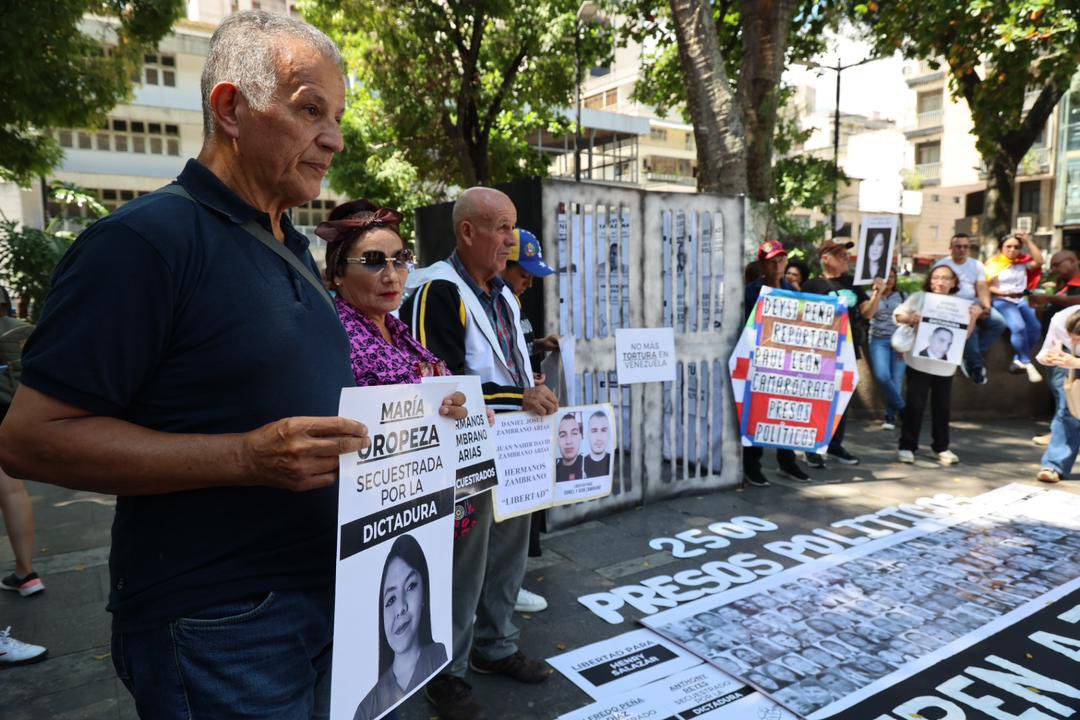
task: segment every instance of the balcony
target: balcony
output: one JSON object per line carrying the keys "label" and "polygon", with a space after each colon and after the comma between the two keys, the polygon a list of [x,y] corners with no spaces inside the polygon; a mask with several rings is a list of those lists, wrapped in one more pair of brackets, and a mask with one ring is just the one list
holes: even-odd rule
{"label": "balcony", "polygon": [[940,183],[940,174],[941,162],[928,163],[916,164],[915,169],[915,174],[924,185],[935,185]]}
{"label": "balcony", "polygon": [[917,116],[917,129],[938,128],[942,126],[943,110],[939,107],[938,109],[919,112]]}
{"label": "balcony", "polygon": [[926,60],[921,60],[916,63],[912,63],[905,65],[903,72],[908,86],[912,87],[929,84],[944,80],[946,66],[942,63],[940,67],[936,69],[932,68]]}
{"label": "balcony", "polygon": [[1018,174],[1030,176],[1048,174],[1051,169],[1050,147],[1035,147],[1028,151],[1018,167]]}
{"label": "balcony", "polygon": [[645,171],[645,180],[648,182],[658,182],[690,186],[696,186],[697,181],[695,177],[671,173],[665,173],[659,172]]}

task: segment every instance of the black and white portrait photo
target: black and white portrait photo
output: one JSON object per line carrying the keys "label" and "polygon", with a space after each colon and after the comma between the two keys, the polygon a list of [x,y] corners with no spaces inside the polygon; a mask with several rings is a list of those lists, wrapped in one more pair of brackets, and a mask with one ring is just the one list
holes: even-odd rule
{"label": "black and white portrait photo", "polygon": [[877,278],[886,279],[891,268],[895,249],[895,239],[897,235],[897,217],[890,216],[868,216],[862,225],[858,247],[854,281],[855,285],[870,284]]}
{"label": "black and white portrait photo", "polygon": [[556,483],[579,480],[585,477],[584,466],[584,457],[581,452],[583,431],[580,412],[567,412],[560,417],[557,430],[557,444],[558,460],[556,466]]}
{"label": "black and white portrait photo", "polygon": [[379,643],[379,678],[356,709],[353,720],[374,720],[392,707],[441,668],[447,661],[446,646],[434,640],[432,634],[429,569],[420,543],[408,533],[395,539],[386,558],[379,587],[380,611],[377,619]]}
{"label": "black and white portrait photo", "polygon": [[949,349],[956,334],[951,329],[938,326],[931,333],[927,343],[917,352],[918,356],[936,360],[947,361]]}

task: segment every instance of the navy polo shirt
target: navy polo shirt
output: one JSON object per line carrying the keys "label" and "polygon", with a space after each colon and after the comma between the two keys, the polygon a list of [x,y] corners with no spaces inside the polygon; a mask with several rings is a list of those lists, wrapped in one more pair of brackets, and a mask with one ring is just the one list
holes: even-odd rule
{"label": "navy polo shirt", "polygon": [[[156,192],[129,203],[84,231],[59,263],[38,327],[25,348],[22,382],[42,393],[95,414],[114,417],[158,431],[174,433],[242,433],[289,416],[336,416],[341,387],[354,385],[347,340],[337,316],[294,269],[240,226],[253,218],[269,229],[269,216],[246,204],[201,163],[190,159],[177,181],[198,201]],[[273,590],[331,587],[336,541],[337,487],[299,493],[265,487],[222,487],[187,492],[118,498],[112,536],[110,610],[119,631],[150,628],[215,604]],[[284,218],[285,245],[318,274],[305,238]]]}

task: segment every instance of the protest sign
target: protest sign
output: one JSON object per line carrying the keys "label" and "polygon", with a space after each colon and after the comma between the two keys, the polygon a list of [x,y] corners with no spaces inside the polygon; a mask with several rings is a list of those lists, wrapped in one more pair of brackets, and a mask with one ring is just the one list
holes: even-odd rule
{"label": "protest sign", "polygon": [[854,285],[871,284],[876,278],[886,278],[891,268],[897,235],[897,215],[871,215],[864,218],[861,229],[857,252],[856,271],[854,279]]}
{"label": "protest sign", "polygon": [[[347,388],[342,391],[338,414],[365,423],[372,441],[370,447],[342,456],[339,463],[339,526],[335,594],[333,664],[336,669],[331,682],[331,719],[377,720],[419,689],[447,663],[452,642],[451,605],[454,517],[454,421],[439,415],[439,408],[449,389],[445,384]],[[399,655],[412,665],[403,674],[394,661]]]}
{"label": "protest sign", "polygon": [[562,408],[553,416],[555,483],[555,504],[578,502],[606,496],[612,491],[613,457],[616,446],[616,428],[612,406],[607,404],[589,406]]}
{"label": "protest sign", "polygon": [[702,663],[701,659],[648,629],[638,629],[552,657],[547,662],[595,700],[607,699]]}
{"label": "protest sign", "polygon": [[636,689],[601,701],[561,716],[561,720],[796,720],[792,715],[761,694],[723,673],[708,666],[699,665]]}
{"label": "protest sign", "polygon": [[496,464],[500,481],[495,493],[494,512],[497,521],[557,505],[582,502],[611,494],[613,466],[612,459],[617,445],[613,410],[610,404],[560,408],[557,413],[544,417],[522,412],[497,414],[495,429],[497,452]]}
{"label": "protest sign", "polygon": [[456,389],[466,396],[467,417],[454,423],[453,446],[456,457],[454,467],[455,481],[455,500],[458,501],[490,490],[497,485],[498,479],[495,461],[496,451],[494,431],[489,427],[481,383],[478,376],[453,376],[449,377],[426,377],[421,381],[425,384],[440,384],[447,386],[446,393]]}
{"label": "protest sign", "polygon": [[676,359],[674,343],[674,329],[670,327],[660,328],[620,328],[615,331],[616,347],[616,368],[620,385],[649,382],[674,382]]}
{"label": "protest sign", "polygon": [[729,362],[743,445],[788,448],[817,453],[824,452],[858,382],[858,373],[846,306],[834,297],[764,287]]}
{"label": "protest sign", "polygon": [[525,412],[497,413],[494,428],[497,448],[496,463],[500,483],[495,490],[493,507],[496,520],[501,521],[551,506],[554,495],[551,427],[548,418]]}
{"label": "protest sign", "polygon": [[967,328],[970,321],[970,301],[953,296],[935,293],[926,293],[912,351],[915,356],[957,365],[962,361],[964,348],[967,337]]}
{"label": "protest sign", "polygon": [[644,619],[645,625],[764,693],[799,716],[815,720],[910,718],[925,708],[931,717],[968,720],[1006,717],[994,711],[1007,701],[1016,717],[1030,705],[1031,717],[1065,698],[1080,698],[1075,682],[1080,619],[1080,496],[1010,485],[976,499],[948,516],[922,519],[915,526],[849,547],[805,564]]}

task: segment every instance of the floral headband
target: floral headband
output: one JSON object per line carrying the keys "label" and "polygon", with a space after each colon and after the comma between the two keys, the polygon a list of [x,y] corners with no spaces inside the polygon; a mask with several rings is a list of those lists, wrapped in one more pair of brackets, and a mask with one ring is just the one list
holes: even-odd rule
{"label": "floral headband", "polygon": [[315,234],[327,242],[333,242],[340,239],[347,234],[352,235],[357,235],[373,228],[388,227],[396,231],[398,227],[404,218],[402,214],[392,208],[380,208],[374,211],[362,211],[341,219],[322,222],[315,228]]}

